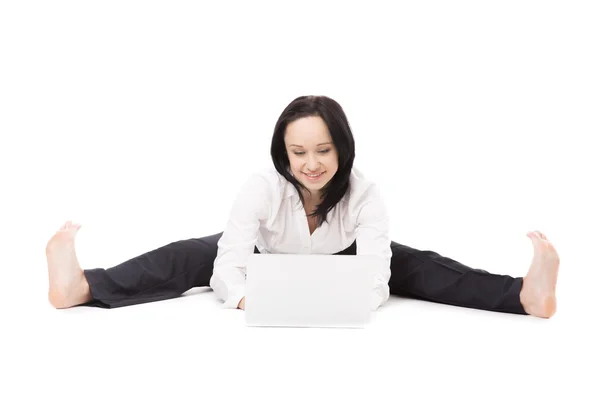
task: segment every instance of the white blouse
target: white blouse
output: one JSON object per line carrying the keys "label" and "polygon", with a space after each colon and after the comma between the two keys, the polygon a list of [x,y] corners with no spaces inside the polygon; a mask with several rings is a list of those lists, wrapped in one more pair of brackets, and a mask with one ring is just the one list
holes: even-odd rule
{"label": "white blouse", "polygon": [[253,254],[255,245],[261,253],[324,254],[333,254],[348,248],[356,239],[356,255],[377,255],[382,261],[373,267],[376,275],[373,286],[372,311],[376,309],[389,299],[389,288],[391,251],[387,210],[376,185],[365,178],[356,168],[352,170],[348,192],[328,214],[328,222],[324,222],[311,236],[305,211],[295,187],[276,171],[273,166],[250,176],[237,195],[231,210],[227,225],[218,243],[218,249],[210,285],[218,297],[224,301],[223,308],[236,308],[245,295],[246,261]]}

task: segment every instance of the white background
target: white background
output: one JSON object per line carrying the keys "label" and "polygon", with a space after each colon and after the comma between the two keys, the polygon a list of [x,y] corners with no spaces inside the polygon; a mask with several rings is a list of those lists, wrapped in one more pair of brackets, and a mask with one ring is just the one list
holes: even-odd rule
{"label": "white background", "polygon": [[[386,2],[223,2],[220,6],[178,1],[58,1],[48,2],[8,1],[0,4],[1,263],[2,363],[9,371],[1,390],[17,390],[8,399],[38,392],[63,398],[157,398],[183,396],[222,398],[297,398],[423,398],[438,396],[468,398],[597,397],[598,335],[592,326],[598,311],[598,204],[598,136],[600,125],[600,15],[594,2],[520,1]],[[520,276],[527,272],[533,251],[526,231],[539,229],[549,237],[561,255],[557,314],[549,320],[453,307],[393,297],[378,313],[373,325],[365,330],[257,329],[244,328],[242,310],[221,310],[212,290],[195,289],[180,299],[113,310],[82,308],[57,311],[47,304],[46,242],[69,219],[82,224],[76,240],[77,255],[83,268],[106,268],[172,241],[213,234],[223,230],[234,195],[251,172],[270,164],[269,146],[275,122],[289,101],[306,94],[328,95],[341,104],[349,119],[357,145],[356,166],[381,185],[392,219],[392,241],[434,251],[490,272]]]}

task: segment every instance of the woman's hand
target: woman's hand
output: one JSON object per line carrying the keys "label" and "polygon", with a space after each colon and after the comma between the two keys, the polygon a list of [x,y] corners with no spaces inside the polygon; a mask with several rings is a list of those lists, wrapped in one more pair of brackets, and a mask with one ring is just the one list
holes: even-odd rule
{"label": "woman's hand", "polygon": [[243,297],[239,303],[238,306],[239,309],[245,310],[245,297]]}

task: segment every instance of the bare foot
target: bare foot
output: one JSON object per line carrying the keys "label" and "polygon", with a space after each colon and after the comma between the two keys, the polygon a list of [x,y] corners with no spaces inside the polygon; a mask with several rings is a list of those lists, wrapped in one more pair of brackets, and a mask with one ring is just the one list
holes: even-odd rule
{"label": "bare foot", "polygon": [[72,223],[68,221],[56,233],[48,242],[46,249],[46,253],[48,265],[49,283],[48,300],[56,308],[66,308],[81,304],[91,300],[87,281],[76,257],[74,243],[75,236],[81,225]]}
{"label": "bare foot", "polygon": [[555,314],[556,310],[556,298],[555,291],[560,261],[559,257],[555,249],[545,235],[538,231],[528,232],[527,236],[531,239],[534,247],[534,256],[529,270],[523,281],[523,286],[520,295],[521,302],[525,310],[528,314],[543,318],[549,318]]}

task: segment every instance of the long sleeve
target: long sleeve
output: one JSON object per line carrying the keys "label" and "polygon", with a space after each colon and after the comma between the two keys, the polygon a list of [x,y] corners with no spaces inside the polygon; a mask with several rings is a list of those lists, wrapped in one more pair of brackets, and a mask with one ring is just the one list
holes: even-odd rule
{"label": "long sleeve", "polygon": [[223,308],[237,308],[240,301],[245,295],[246,265],[248,258],[253,254],[258,235],[261,220],[268,218],[270,206],[268,202],[268,197],[269,184],[264,178],[258,175],[253,175],[245,183],[234,201],[226,227],[221,238],[218,243],[217,255],[214,262],[213,274],[210,280],[210,286],[219,298],[224,300]]}
{"label": "long sleeve", "polygon": [[380,262],[373,266],[374,270],[374,278],[372,304],[372,310],[375,310],[389,299],[390,294],[389,287],[389,281],[391,277],[391,270],[390,266],[392,254],[391,247],[391,241],[389,235],[389,219],[385,205],[376,186],[372,185],[365,194],[363,203],[358,216],[357,225],[357,235],[356,239],[357,251],[356,255],[374,255],[378,257]]}

